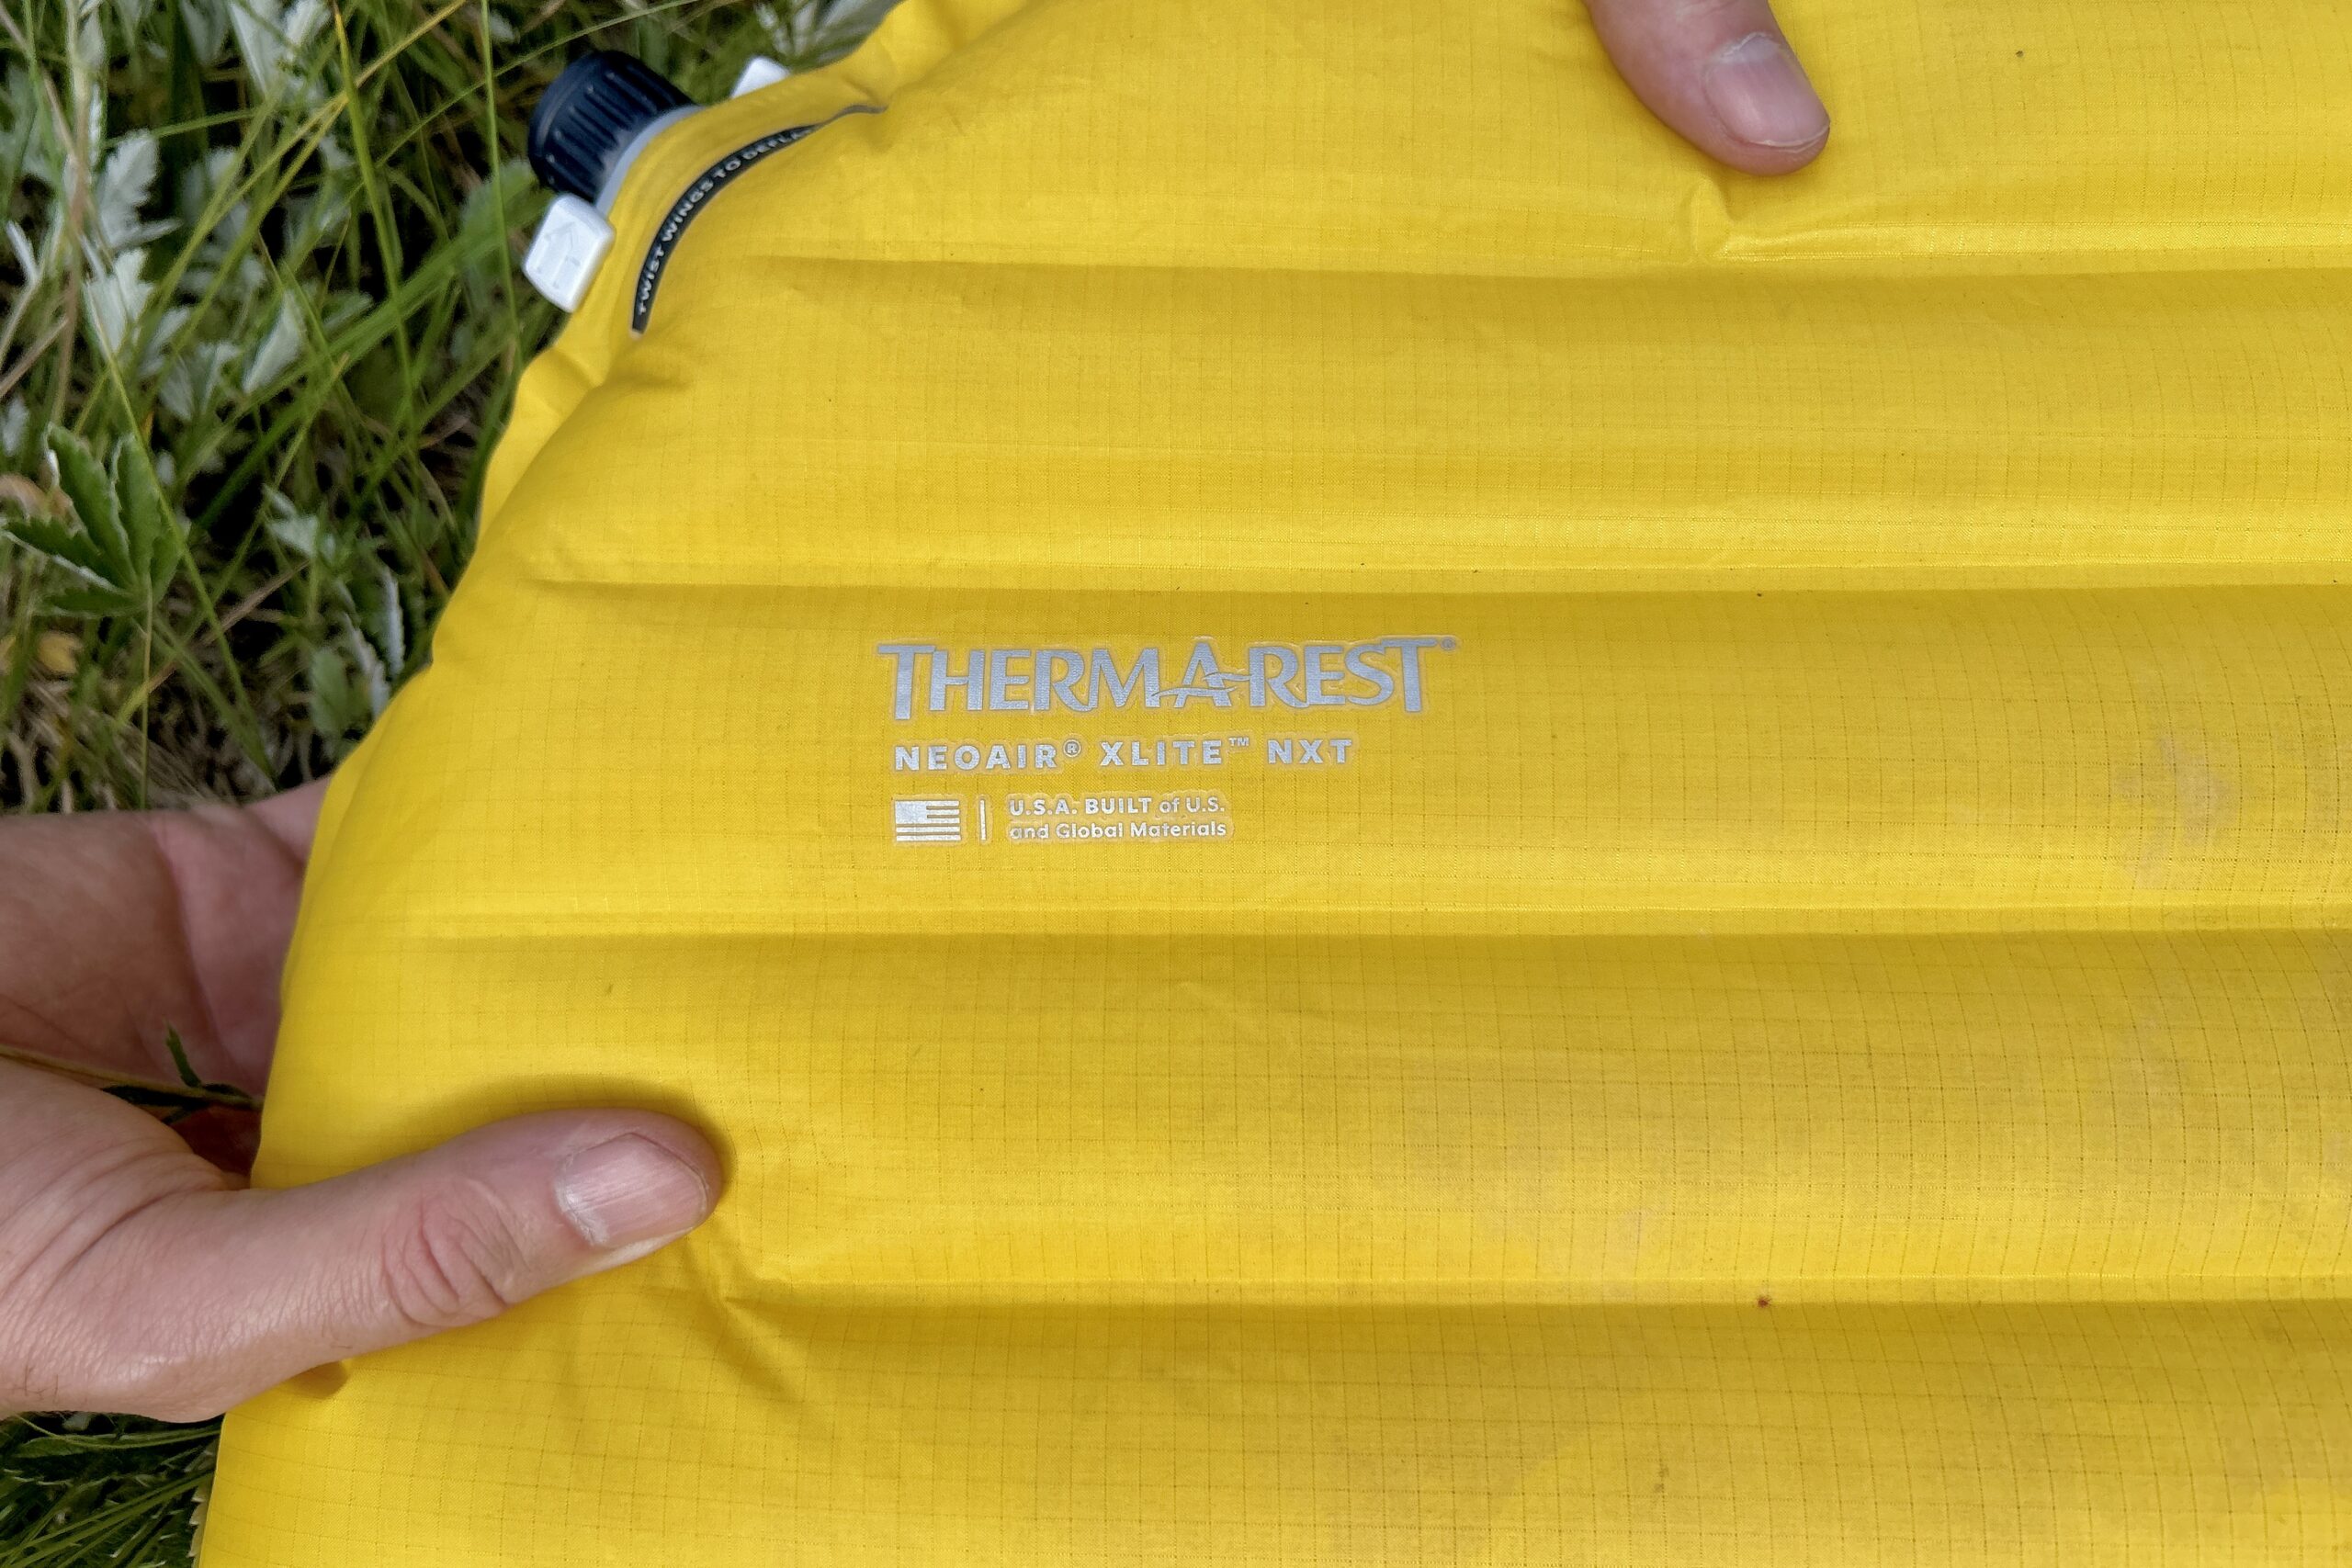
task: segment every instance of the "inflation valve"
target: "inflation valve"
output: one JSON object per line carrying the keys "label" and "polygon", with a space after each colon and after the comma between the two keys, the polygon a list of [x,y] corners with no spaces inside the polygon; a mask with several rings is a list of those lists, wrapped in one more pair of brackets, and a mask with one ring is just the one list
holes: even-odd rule
{"label": "inflation valve", "polygon": [[[680,87],[630,54],[607,50],[582,57],[568,66],[540,97],[529,122],[526,150],[532,167],[542,182],[557,192],[526,254],[524,274],[540,293],[566,311],[577,310],[615,238],[607,215],[623,177],[639,152],[663,129],[699,107]],[[744,65],[730,96],[741,96],[786,79],[791,73],[780,62],[756,55]]]}
{"label": "inflation valve", "polygon": [[526,277],[545,296],[566,311],[578,308],[615,236],[605,214],[627,166],[659,130],[697,107],[678,86],[631,55],[608,50],[582,57],[569,65],[541,96],[529,123],[526,146],[530,164],[543,183],[559,192],[535,235],[523,266]]}

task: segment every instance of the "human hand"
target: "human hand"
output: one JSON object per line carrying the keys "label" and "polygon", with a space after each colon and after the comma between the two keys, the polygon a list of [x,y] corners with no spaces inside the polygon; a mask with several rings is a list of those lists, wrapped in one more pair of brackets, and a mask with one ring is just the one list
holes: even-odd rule
{"label": "human hand", "polygon": [[322,786],[311,785],[252,808],[0,820],[0,1410],[89,1408],[187,1420],[206,1416],[311,1367],[490,1317],[514,1301],[656,1250],[706,1218],[721,1180],[717,1157],[699,1134],[672,1119],[639,1111],[552,1111],[495,1123],[415,1156],[297,1190],[248,1190],[235,1170],[236,1128],[210,1111],[190,1125],[220,1163],[200,1156],[174,1127],[73,1076],[176,1082],[166,1038],[175,1029],[198,1077],[258,1092],[266,1082],[277,1021],[277,987]]}
{"label": "human hand", "polygon": [[1762,175],[1788,173],[1810,163],[1822,151],[1830,131],[1829,117],[1773,17],[1768,0],[1586,0],[1596,29],[1618,70],[1638,96],[1660,119],[1702,151],[1736,168]]}

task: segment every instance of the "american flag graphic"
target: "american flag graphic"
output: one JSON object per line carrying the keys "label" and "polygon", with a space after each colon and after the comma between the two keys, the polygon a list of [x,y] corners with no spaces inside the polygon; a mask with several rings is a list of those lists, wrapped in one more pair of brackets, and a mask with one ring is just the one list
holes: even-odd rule
{"label": "american flag graphic", "polygon": [[951,797],[900,797],[893,801],[893,820],[897,843],[960,843],[964,835],[962,800]]}

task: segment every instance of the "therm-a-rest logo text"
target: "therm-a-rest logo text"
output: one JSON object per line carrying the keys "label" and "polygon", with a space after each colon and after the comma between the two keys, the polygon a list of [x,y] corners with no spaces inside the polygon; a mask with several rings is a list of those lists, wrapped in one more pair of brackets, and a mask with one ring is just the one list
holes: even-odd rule
{"label": "therm-a-rest logo text", "polygon": [[1227,710],[1238,704],[1251,708],[1376,707],[1397,703],[1407,714],[1423,711],[1427,655],[1453,650],[1455,638],[1439,636],[1394,636],[1356,642],[1253,643],[1245,648],[1238,668],[1228,668],[1212,638],[1200,637],[1182,657],[1148,646],[1125,659],[1110,648],[977,648],[956,650],[925,642],[885,642],[876,651],[890,663],[893,718],[910,721],[919,712],[1088,713],[1132,708],[1181,710],[1195,703]]}

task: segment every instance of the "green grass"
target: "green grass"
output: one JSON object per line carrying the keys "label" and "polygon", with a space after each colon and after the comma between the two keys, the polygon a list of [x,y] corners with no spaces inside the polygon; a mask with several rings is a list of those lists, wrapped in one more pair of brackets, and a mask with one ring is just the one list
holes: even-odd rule
{"label": "green grass", "polygon": [[[520,368],[557,321],[519,276],[520,250],[544,202],[522,160],[523,127],[535,95],[572,53],[593,45],[632,50],[705,100],[720,96],[747,56],[764,51],[799,67],[842,52],[886,6],[866,0],[821,19],[818,0],[630,5],[618,0],[9,0],[0,7],[0,189],[8,192],[0,267],[0,811],[66,811],[248,798],[321,774],[349,750],[401,681],[426,661],[434,623],[467,558],[482,468]],[[212,1430],[74,1416],[0,1424],[0,1566],[187,1562],[193,1515],[209,1472]]]}

